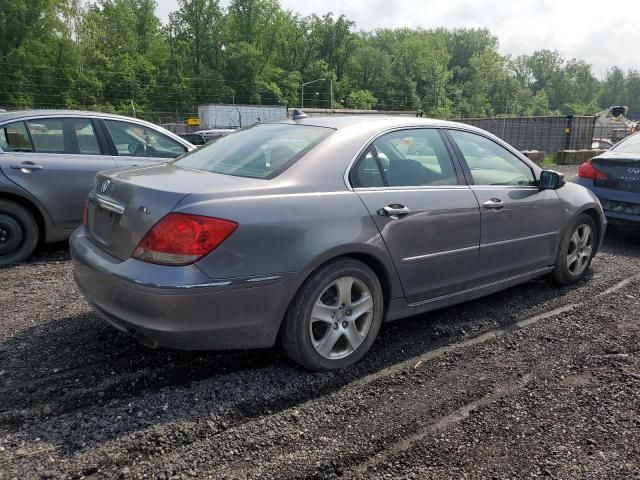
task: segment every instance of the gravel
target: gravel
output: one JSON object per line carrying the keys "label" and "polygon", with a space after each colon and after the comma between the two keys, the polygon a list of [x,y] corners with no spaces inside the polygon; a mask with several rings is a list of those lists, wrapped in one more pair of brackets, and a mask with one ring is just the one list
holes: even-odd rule
{"label": "gravel", "polygon": [[386,325],[370,354],[357,366],[334,373],[307,373],[295,367],[278,349],[243,352],[184,352],[149,349],[98,320],[76,290],[64,244],[52,247],[30,262],[1,271],[0,282],[0,479],[61,478],[77,479],[300,478],[640,478],[640,234],[610,232],[586,282],[559,289],[542,279],[482,299]]}

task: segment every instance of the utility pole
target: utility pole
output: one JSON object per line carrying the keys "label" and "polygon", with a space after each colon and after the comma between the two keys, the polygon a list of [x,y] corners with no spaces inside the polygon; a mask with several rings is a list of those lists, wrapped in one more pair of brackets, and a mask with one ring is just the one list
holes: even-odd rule
{"label": "utility pole", "polygon": [[317,82],[327,80],[324,78],[320,78],[307,82],[305,82],[301,84],[301,108],[304,108],[304,87],[307,85],[309,85]]}
{"label": "utility pole", "polygon": [[334,80],[330,79],[330,108],[333,109],[334,98],[333,95],[333,81]]}

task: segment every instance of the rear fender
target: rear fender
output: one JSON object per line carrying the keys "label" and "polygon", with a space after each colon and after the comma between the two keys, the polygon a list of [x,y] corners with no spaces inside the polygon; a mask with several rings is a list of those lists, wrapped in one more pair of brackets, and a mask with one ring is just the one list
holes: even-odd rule
{"label": "rear fender", "polygon": [[56,228],[49,217],[46,211],[39,201],[28,192],[8,179],[0,167],[0,198],[13,201],[20,204],[29,209],[36,219],[41,230],[41,240],[48,243],[67,239],[72,231],[70,230],[61,230]]}

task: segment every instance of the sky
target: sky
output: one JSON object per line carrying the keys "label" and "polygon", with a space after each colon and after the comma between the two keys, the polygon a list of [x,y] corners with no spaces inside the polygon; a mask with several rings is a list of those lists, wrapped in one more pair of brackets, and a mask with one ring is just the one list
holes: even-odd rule
{"label": "sky", "polygon": [[[565,58],[578,58],[592,64],[594,74],[601,79],[614,64],[624,69],[640,67],[640,1],[626,0],[605,1],[601,0],[361,0],[280,0],[282,7],[305,15],[332,12],[337,15],[343,14],[356,23],[356,30],[374,30],[378,28],[413,27],[429,28],[486,27],[499,38],[501,53],[514,55],[527,54],[540,49],[558,50]],[[165,21],[170,11],[177,10],[177,0],[156,0],[158,4],[157,14]],[[228,5],[229,1],[222,1],[221,5]]]}

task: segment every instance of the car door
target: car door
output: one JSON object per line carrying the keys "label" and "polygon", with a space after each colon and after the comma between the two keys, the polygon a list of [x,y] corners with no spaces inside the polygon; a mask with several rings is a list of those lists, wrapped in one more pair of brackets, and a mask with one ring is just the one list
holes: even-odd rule
{"label": "car door", "polygon": [[370,212],[395,263],[408,303],[415,304],[465,289],[475,284],[480,232],[480,213],[476,198],[464,181],[461,169],[454,161],[438,129],[413,128],[393,131],[380,136],[367,147],[350,174],[350,182]]}
{"label": "car door", "polygon": [[155,164],[175,158],[185,153],[187,149],[184,145],[172,138],[144,124],[111,119],[104,119],[102,122],[106,136],[115,155],[114,160],[119,168],[127,168],[135,166]]}
{"label": "car door", "polygon": [[54,117],[50,118],[37,118],[0,125],[0,135],[9,140],[0,159],[2,170],[9,179],[32,194],[44,207],[56,227],[62,229],[73,229],[81,223],[84,204],[87,195],[97,172],[115,168],[115,161],[106,151],[96,132],[96,125],[91,118],[71,117]]}
{"label": "car door", "polygon": [[513,277],[547,267],[555,262],[556,249],[559,241],[562,218],[558,195],[555,190],[539,190],[533,170],[525,161],[492,139],[478,133],[451,129],[448,133],[461,160],[468,180],[481,208],[481,231],[479,265],[485,283]]}

